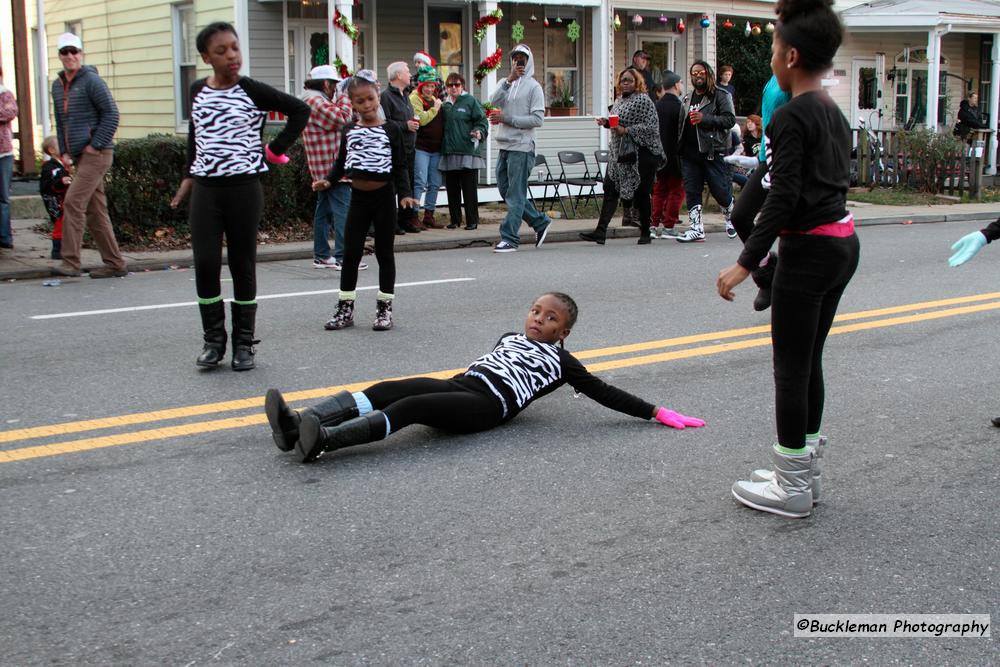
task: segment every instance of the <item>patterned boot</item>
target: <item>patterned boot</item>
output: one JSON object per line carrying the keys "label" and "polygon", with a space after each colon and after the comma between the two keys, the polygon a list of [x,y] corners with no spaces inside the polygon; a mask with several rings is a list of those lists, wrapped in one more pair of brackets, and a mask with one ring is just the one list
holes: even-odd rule
{"label": "patterned boot", "polygon": [[393,327],[392,314],[392,299],[385,300],[379,299],[377,302],[376,316],[372,328],[375,331],[385,331],[389,330]]}
{"label": "patterned boot", "polygon": [[704,242],[705,236],[701,217],[702,213],[702,205],[695,205],[689,212],[689,229],[682,235],[677,237],[677,241],[683,243]]}
{"label": "patterned boot", "polygon": [[340,299],[338,303],[337,309],[332,317],[324,326],[326,330],[339,330],[354,326],[354,307],[355,303],[353,299]]}
{"label": "patterned boot", "polygon": [[737,232],[731,221],[732,215],[735,205],[735,199],[732,200],[729,206],[722,208],[722,211],[724,216],[726,232],[729,239],[733,239],[738,236]]}

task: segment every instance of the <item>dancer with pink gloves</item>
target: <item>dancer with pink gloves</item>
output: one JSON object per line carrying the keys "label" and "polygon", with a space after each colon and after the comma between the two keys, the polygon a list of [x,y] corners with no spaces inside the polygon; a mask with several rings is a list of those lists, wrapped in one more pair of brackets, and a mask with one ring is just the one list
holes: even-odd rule
{"label": "dancer with pink gloves", "polygon": [[642,419],[652,419],[676,429],[704,426],[705,422],[650,403],[598,379],[563,347],[577,318],[578,308],[572,297],[557,291],[540,295],[530,307],[522,333],[503,334],[492,351],[473,362],[466,371],[448,380],[422,377],[378,383],[360,392],[343,391],[299,413],[290,409],[277,389],[268,390],[265,407],[275,444],[284,452],[295,448],[303,463],[313,461],[325,452],[384,439],[387,435],[415,423],[460,433],[486,431],[511,420],[537,398],[547,395],[566,383],[606,407]]}

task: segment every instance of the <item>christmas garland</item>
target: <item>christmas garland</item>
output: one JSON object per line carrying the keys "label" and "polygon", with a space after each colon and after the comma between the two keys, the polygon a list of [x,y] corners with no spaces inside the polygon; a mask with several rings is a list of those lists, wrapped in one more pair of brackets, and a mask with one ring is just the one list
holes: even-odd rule
{"label": "christmas garland", "polygon": [[477,45],[485,38],[488,26],[494,26],[500,23],[503,17],[502,11],[499,8],[494,11],[481,17],[474,25],[474,35]]}
{"label": "christmas garland", "polygon": [[491,72],[497,70],[500,66],[503,54],[503,49],[498,47],[494,53],[483,60],[477,67],[474,74],[474,77],[477,83],[481,83],[484,78]]}
{"label": "christmas garland", "polygon": [[343,31],[352,41],[352,43],[357,43],[360,35],[359,29],[345,16],[338,10],[335,10],[335,16],[333,22],[334,26]]}
{"label": "christmas garland", "polygon": [[338,55],[333,61],[332,64],[337,70],[342,79],[348,79],[352,74],[346,64],[342,60]]}

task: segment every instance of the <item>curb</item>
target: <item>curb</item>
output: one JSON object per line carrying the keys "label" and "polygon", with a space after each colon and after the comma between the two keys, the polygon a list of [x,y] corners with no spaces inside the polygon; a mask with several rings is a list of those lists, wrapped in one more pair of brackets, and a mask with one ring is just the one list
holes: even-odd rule
{"label": "curb", "polygon": [[[997,217],[997,212],[974,212],[970,213],[888,216],[856,220],[856,226],[868,226],[902,224],[923,224],[945,222],[994,221]],[[427,241],[411,241],[395,246],[395,253],[469,248],[476,247],[487,249],[493,245],[493,235],[487,237],[481,236],[465,239],[456,238]],[[311,248],[295,249],[284,248],[280,245],[270,246],[258,246],[257,262],[300,260],[311,259],[313,255]],[[130,272],[166,270],[179,265],[190,266],[190,258],[183,259],[152,257],[129,261],[128,266]],[[0,280],[7,281],[50,278],[56,277],[48,267],[27,266],[20,269],[0,270]],[[579,230],[552,231],[546,238],[546,244],[579,241]],[[637,228],[616,226],[608,229],[608,239],[635,238],[640,234]],[[725,231],[719,224],[717,229],[705,228],[708,235]]]}

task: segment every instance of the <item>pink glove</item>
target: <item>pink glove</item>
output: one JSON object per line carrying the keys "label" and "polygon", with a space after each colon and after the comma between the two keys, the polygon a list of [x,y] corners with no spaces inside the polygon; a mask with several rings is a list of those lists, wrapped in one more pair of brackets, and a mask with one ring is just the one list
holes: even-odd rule
{"label": "pink glove", "polygon": [[656,420],[665,425],[678,429],[683,429],[686,427],[700,427],[705,425],[705,421],[699,418],[686,416],[672,410],[666,408],[660,407],[655,416]]}
{"label": "pink glove", "polygon": [[265,157],[268,162],[278,165],[283,165],[289,162],[289,158],[286,154],[278,155],[272,152],[269,145],[265,145]]}

